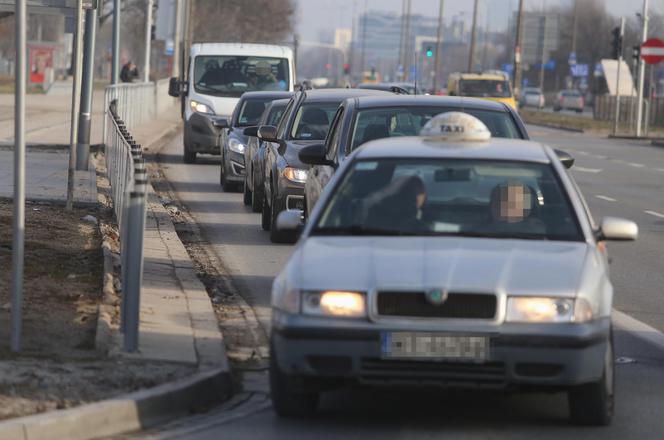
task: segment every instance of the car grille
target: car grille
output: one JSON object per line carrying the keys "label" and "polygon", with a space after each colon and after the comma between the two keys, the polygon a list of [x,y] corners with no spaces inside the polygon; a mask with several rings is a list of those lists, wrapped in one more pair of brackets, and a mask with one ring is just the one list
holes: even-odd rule
{"label": "car grille", "polygon": [[413,385],[464,386],[504,387],[506,382],[506,365],[501,362],[475,363],[420,361],[390,360],[370,358],[362,358],[360,365],[360,382],[370,385],[402,385],[409,386]]}
{"label": "car grille", "polygon": [[469,319],[491,319],[495,318],[497,298],[494,294],[449,293],[447,300],[439,305],[432,304],[427,300],[424,292],[390,291],[383,291],[377,293],[377,311],[380,316],[405,317],[438,318]]}

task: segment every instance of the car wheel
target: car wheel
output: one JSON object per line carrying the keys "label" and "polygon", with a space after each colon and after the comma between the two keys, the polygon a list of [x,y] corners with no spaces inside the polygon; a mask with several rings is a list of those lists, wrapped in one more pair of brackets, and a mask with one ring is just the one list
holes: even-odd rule
{"label": "car wheel", "polygon": [[276,225],[276,219],[280,212],[277,208],[277,201],[275,192],[273,189],[272,194],[270,213],[270,238],[271,242],[276,243],[283,243],[287,241],[285,235],[281,232],[277,230]]}
{"label": "car wheel", "polygon": [[270,366],[269,371],[270,391],[270,395],[273,407],[278,416],[286,418],[303,417],[312,415],[316,411],[319,400],[319,392],[314,392],[300,391],[291,386],[292,382],[298,381],[296,377],[287,376],[279,369],[272,343],[270,345]]}
{"label": "car wheel", "polygon": [[260,185],[257,184],[254,174],[252,172],[252,178],[254,191],[252,192],[252,196],[251,205],[253,212],[261,212],[262,210],[263,195],[259,190]]}
{"label": "car wheel", "polygon": [[188,151],[185,146],[185,148],[183,158],[183,162],[186,164],[192,164],[196,163],[197,153]]}
{"label": "car wheel", "polygon": [[271,209],[267,202],[267,198],[265,190],[263,192],[262,200],[261,223],[262,229],[266,231],[270,231],[271,219]]}
{"label": "car wheel", "polygon": [[584,425],[601,426],[605,426],[610,424],[614,411],[614,389],[615,385],[614,368],[613,333],[611,332],[605,356],[603,374],[599,381],[574,387],[568,391],[568,399],[570,415],[573,422]]}
{"label": "car wheel", "polygon": [[247,180],[246,173],[245,175],[245,181],[243,187],[243,202],[245,206],[247,206],[251,205],[252,201],[252,191],[249,190],[248,187],[246,180]]}

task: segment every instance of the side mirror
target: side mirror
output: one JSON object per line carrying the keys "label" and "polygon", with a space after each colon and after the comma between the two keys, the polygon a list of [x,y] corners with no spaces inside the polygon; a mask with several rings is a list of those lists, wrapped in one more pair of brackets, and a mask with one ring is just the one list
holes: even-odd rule
{"label": "side mirror", "polygon": [[325,144],[320,143],[306,146],[299,151],[298,156],[301,162],[305,164],[314,165],[330,165],[333,163],[326,158],[327,151]]}
{"label": "side mirror", "polygon": [[302,215],[300,211],[290,211],[286,210],[281,212],[277,217],[275,225],[278,232],[296,233],[300,233],[303,226],[302,219]]}
{"label": "side mirror", "polygon": [[566,169],[571,169],[575,162],[575,158],[568,153],[564,151],[556,149],[554,151],[556,154],[558,158]]}
{"label": "side mirror", "polygon": [[213,120],[213,125],[218,128],[223,129],[229,128],[230,124],[227,118],[218,118]]}
{"label": "side mirror", "polygon": [[257,137],[263,141],[272,142],[278,142],[277,135],[277,127],[268,125],[263,125],[258,128],[257,133]]}
{"label": "side mirror", "polygon": [[601,222],[598,240],[623,241],[633,241],[637,239],[638,235],[638,225],[633,221],[612,217],[606,217]]}
{"label": "side mirror", "polygon": [[169,83],[169,87],[168,92],[169,96],[178,98],[180,97],[182,92],[181,88],[181,84],[178,78],[176,77],[171,77]]}
{"label": "side mirror", "polygon": [[243,131],[244,135],[251,137],[257,137],[258,135],[258,127],[256,126],[249,126],[251,127],[246,127]]}

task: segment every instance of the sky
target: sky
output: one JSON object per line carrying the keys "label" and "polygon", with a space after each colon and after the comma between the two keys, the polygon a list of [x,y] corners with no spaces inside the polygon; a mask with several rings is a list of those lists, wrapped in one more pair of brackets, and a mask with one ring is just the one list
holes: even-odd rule
{"label": "sky", "polygon": [[[365,10],[365,5],[368,10],[380,10],[401,13],[402,0],[296,0],[298,11],[297,31],[303,41],[317,41],[321,30],[331,30],[342,27],[351,28],[353,9],[358,15]],[[518,0],[481,0],[478,12],[478,23],[481,25],[486,22],[487,11],[490,18],[490,25],[492,29],[503,29],[507,26],[508,18],[518,6]],[[642,0],[604,0],[610,12],[616,16],[624,15],[628,16],[640,11],[642,7]],[[444,14],[446,20],[461,13],[470,22],[472,15],[473,0],[444,0]],[[440,0],[412,0],[413,13],[437,17]],[[544,6],[559,5],[570,5],[572,0],[524,0],[525,8],[539,9]],[[651,10],[664,11],[664,0],[650,0]]]}

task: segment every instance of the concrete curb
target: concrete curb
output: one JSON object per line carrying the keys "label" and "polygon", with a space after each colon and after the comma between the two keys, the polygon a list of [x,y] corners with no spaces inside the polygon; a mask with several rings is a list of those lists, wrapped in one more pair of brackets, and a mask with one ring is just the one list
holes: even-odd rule
{"label": "concrete curb", "polygon": [[151,427],[180,416],[191,414],[197,410],[220,402],[228,398],[231,387],[230,373],[221,368],[197,373],[187,378],[115,398],[70,409],[14,419],[0,424],[0,440],[50,440],[54,439],[85,440],[122,434]]}
{"label": "concrete curb", "polygon": [[103,296],[98,308],[98,315],[95,342],[95,349],[101,354],[105,356],[108,354],[112,343],[112,336],[113,332],[112,325],[112,320],[115,310],[116,295],[114,289],[114,259],[110,244],[105,238],[102,247],[104,260],[103,267],[103,283],[102,290]]}
{"label": "concrete curb", "polygon": [[570,132],[579,133],[584,133],[586,132],[582,129],[573,128],[560,125],[557,124],[539,123],[530,122],[526,120],[523,121],[528,125],[538,126],[541,127],[561,130]]}

